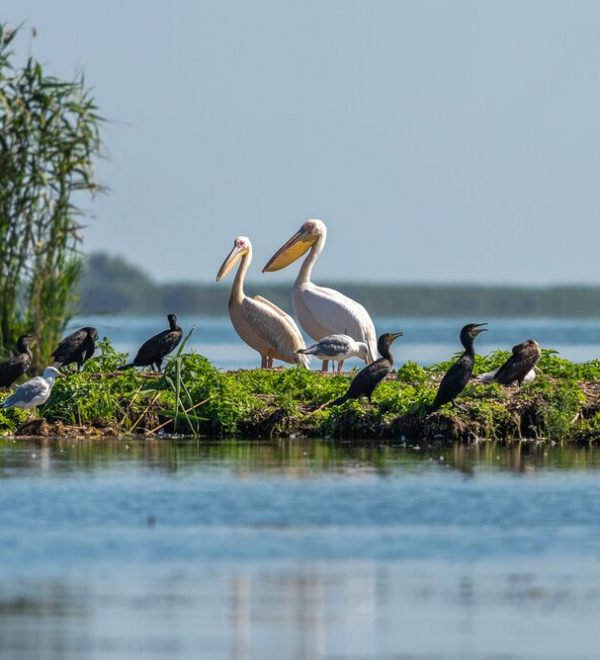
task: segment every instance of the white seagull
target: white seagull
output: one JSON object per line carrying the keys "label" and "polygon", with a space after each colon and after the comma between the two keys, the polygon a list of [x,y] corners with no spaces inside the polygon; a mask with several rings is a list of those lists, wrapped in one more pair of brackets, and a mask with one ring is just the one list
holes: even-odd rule
{"label": "white seagull", "polygon": [[351,357],[358,357],[368,362],[368,345],[364,342],[356,341],[347,334],[334,334],[323,338],[318,342],[306,348],[296,351],[308,355],[312,355],[324,361],[338,361],[338,374],[342,371],[343,364],[345,360]]}
{"label": "white seagull", "polygon": [[50,366],[44,370],[42,375],[33,378],[18,386],[15,391],[0,404],[0,408],[8,408],[12,407],[28,409],[44,404],[50,395],[56,378],[61,375],[56,367]]}

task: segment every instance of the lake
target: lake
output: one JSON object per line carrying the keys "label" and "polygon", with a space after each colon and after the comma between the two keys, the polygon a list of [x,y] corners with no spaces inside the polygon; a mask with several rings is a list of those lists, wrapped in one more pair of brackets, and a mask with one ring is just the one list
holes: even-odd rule
{"label": "lake", "polygon": [[[375,318],[377,332],[404,331],[404,336],[392,347],[395,358],[399,363],[410,360],[425,364],[447,360],[460,349],[457,333],[466,322],[489,322],[488,331],[477,338],[476,349],[483,354],[498,349],[509,350],[514,345],[528,339],[536,339],[543,347],[558,350],[562,356],[574,361],[586,361],[600,357],[600,319],[568,319],[423,319]],[[230,369],[259,367],[260,363],[259,355],[240,340],[227,317],[181,318],[177,320],[186,332],[195,327],[189,343],[190,349],[204,355],[219,368]],[[141,343],[154,334],[167,327],[166,318],[150,317],[91,316],[74,318],[69,325],[68,331],[88,324],[97,327],[101,336],[108,336],[119,351],[135,354]],[[348,368],[362,364],[359,360],[348,360]],[[313,368],[317,368],[319,363],[313,359]]]}
{"label": "lake", "polygon": [[[446,660],[589,659],[598,657],[600,604],[600,451],[592,448],[522,445],[509,449],[484,444],[452,448],[294,440],[269,443],[172,439],[106,439],[94,440],[0,440],[0,570],[0,657],[23,659],[169,658]],[[600,356],[600,320],[489,320],[489,330],[476,341],[482,354],[532,338],[572,360],[585,361]],[[404,330],[405,336],[393,347],[397,362],[412,360],[425,364],[450,358],[458,349],[457,333],[465,319],[375,319],[378,330]],[[189,346],[223,369],[258,367],[258,356],[237,338],[228,318],[180,318],[185,331],[195,326]],[[74,319],[68,329],[92,324],[122,352],[134,352],[145,339],[167,326],[161,318],[103,316]]]}
{"label": "lake", "polygon": [[521,660],[525,658],[597,659],[600,642],[600,455],[599,449],[522,444],[509,450],[489,445],[438,447],[291,441],[265,443],[119,439],[0,441],[0,570],[0,656],[13,659],[278,658]]}

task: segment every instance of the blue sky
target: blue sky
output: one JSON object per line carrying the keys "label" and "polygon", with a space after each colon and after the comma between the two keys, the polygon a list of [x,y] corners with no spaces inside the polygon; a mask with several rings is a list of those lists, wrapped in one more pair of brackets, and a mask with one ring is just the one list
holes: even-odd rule
{"label": "blue sky", "polygon": [[[260,275],[261,268],[276,249],[309,217],[323,218],[329,228],[328,243],[315,272],[315,279],[421,282],[600,283],[598,261],[600,189],[600,4],[593,2],[427,2],[327,0],[231,2],[176,0],[170,3],[146,1],[4,0],[0,17],[11,25],[27,21],[17,46],[21,58],[31,49],[51,72],[68,78],[83,70],[103,115],[110,119],[104,130],[106,158],[97,169],[110,194],[93,202],[94,215],[86,230],[86,249],[121,254],[162,280],[212,281],[236,234],[249,235],[256,253],[249,277],[258,281],[288,280],[295,276],[297,265],[276,274]],[[34,25],[39,36],[30,44],[29,29]]]}

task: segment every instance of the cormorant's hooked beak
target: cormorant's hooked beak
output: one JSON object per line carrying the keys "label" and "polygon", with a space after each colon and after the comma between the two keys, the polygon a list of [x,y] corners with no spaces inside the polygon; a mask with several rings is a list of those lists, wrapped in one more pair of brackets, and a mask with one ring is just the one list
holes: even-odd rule
{"label": "cormorant's hooked beak", "polygon": [[316,241],[316,237],[303,227],[293,235],[273,256],[262,270],[262,273],[276,271],[282,269],[289,265],[305,254]]}
{"label": "cormorant's hooked beak", "polygon": [[216,281],[218,282],[229,273],[243,255],[247,253],[247,248],[245,247],[235,245],[228,255],[221,266],[216,277]]}
{"label": "cormorant's hooked beak", "polygon": [[475,324],[475,326],[472,331],[473,336],[476,336],[482,332],[487,331],[487,328],[481,327],[487,325],[487,323],[482,323],[480,324]]}

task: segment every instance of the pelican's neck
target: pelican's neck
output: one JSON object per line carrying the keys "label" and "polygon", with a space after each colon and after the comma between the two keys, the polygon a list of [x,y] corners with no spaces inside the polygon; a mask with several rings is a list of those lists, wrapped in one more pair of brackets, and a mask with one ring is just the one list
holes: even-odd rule
{"label": "pelican's neck", "polygon": [[311,281],[312,269],[320,254],[324,247],[326,240],[326,234],[321,234],[312,246],[308,255],[304,260],[299,271],[296,281],[296,285],[307,283]]}
{"label": "pelican's neck", "polygon": [[249,250],[242,258],[235,277],[234,280],[231,292],[230,300],[230,304],[233,302],[240,302],[244,299],[245,295],[243,287],[246,274],[252,259],[252,254]]}

